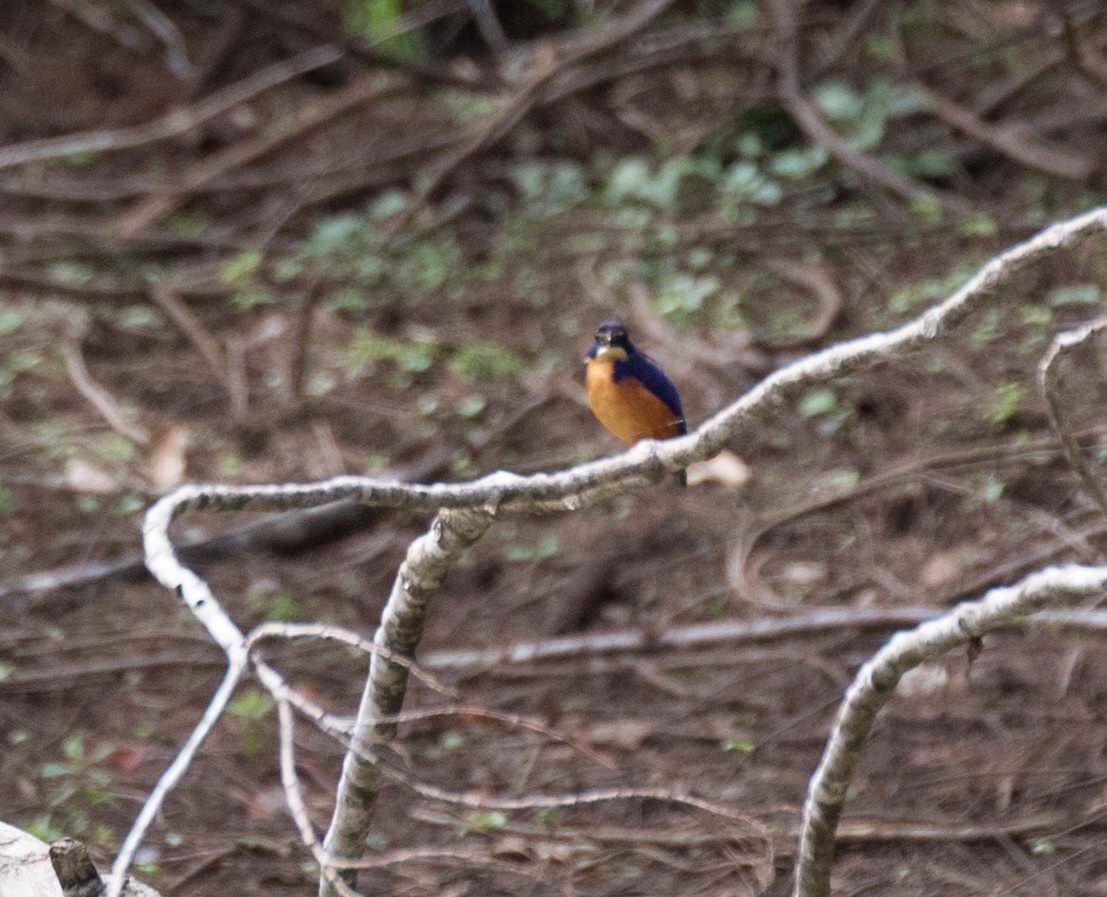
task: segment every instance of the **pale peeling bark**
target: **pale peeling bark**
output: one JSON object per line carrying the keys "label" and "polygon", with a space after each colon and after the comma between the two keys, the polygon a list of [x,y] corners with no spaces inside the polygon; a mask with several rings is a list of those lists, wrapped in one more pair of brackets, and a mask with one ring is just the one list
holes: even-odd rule
{"label": "pale peeling bark", "polygon": [[[1050,226],[993,258],[959,290],[920,316],[892,330],[837,344],[781,367],[687,435],[663,441],[644,440],[619,455],[551,473],[520,475],[501,470],[469,483],[414,484],[368,477],[342,476],[318,483],[249,486],[185,485],[162,498],[145,514],[144,533],[147,566],[160,583],[177,593],[228,657],[225,680],[186,744],[159,781],[135,821],[114,864],[106,897],[119,896],[126,870],[165,799],[183,775],[249,664],[246,638],[219,603],[208,584],[180,562],[167,532],[173,519],[187,512],[290,510],[346,500],[382,507],[436,512],[434,528],[414,543],[398,576],[378,636],[378,642],[410,656],[421,633],[426,602],[459,552],[480,538],[495,514],[572,512],[648,484],[711,457],[809,389],[890,359],[897,359],[936,340],[973,312],[1002,300],[1013,280],[1033,265],[1107,228],[1107,206]],[[343,774],[343,788],[328,844],[338,855],[359,857],[378,784],[372,761],[373,742],[392,733],[380,718],[401,701],[406,673],[383,657],[375,655],[361,709],[357,743],[365,758],[348,757]],[[835,811],[820,786],[814,804]],[[805,862],[816,847],[805,841]],[[875,711],[862,706],[858,718]],[[355,809],[357,794],[366,800]],[[825,777],[830,784],[841,777]]]}
{"label": "pale peeling bark", "polygon": [[1107,588],[1107,568],[1072,565],[1045,569],[1030,575],[1016,585],[990,590],[981,600],[959,604],[948,614],[896,635],[858,671],[841,704],[819,766],[810,781],[803,814],[794,893],[795,897],[828,897],[835,833],[854,771],[877,714],[892,695],[900,679],[910,669],[953,648],[967,645],[1001,624],[1010,623],[1037,610],[1095,596]]}
{"label": "pale peeling bark", "polygon": [[[374,758],[376,746],[394,736],[395,724],[384,720],[402,709],[410,669],[375,652],[370,661],[369,674],[357,714],[352,745],[345,758],[333,817],[323,845],[332,858],[359,859],[364,853],[382,777]],[[483,509],[439,512],[428,532],[413,542],[397,574],[373,643],[403,657],[413,657],[422,636],[429,599],[439,588],[457,557],[482,537],[492,523],[492,513]],[[332,897],[338,892],[324,876],[320,884],[320,897]],[[357,870],[341,870],[340,875],[350,887],[356,886]]]}

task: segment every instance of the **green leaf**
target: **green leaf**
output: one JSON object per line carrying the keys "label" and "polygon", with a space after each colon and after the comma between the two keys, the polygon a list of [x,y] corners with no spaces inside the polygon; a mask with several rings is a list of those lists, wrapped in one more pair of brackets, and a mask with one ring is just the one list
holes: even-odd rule
{"label": "green leaf", "polygon": [[515,562],[523,562],[540,560],[557,555],[560,549],[559,538],[554,534],[550,534],[540,538],[537,543],[530,545],[513,545],[508,547],[505,552],[506,559]]}
{"label": "green leaf", "polygon": [[832,412],[837,406],[838,402],[836,394],[831,388],[818,388],[810,392],[801,399],[797,409],[800,416],[805,419],[809,419]]}
{"label": "green leaf", "polygon": [[224,285],[233,287],[242,286],[244,282],[253,278],[258,272],[264,260],[264,255],[261,249],[256,247],[244,250],[224,261],[221,265],[219,271],[220,280]]}
{"label": "green leaf", "polygon": [[24,313],[19,309],[8,307],[0,307],[0,335],[5,335],[14,332],[23,324],[25,317]]}
{"label": "green leaf", "polygon": [[527,363],[522,359],[496,343],[476,343],[457,349],[450,358],[449,365],[457,374],[469,381],[481,381],[504,377],[519,378],[527,371]]}
{"label": "green leaf", "polygon": [[758,11],[757,4],[751,0],[739,0],[733,2],[726,12],[726,18],[730,25],[737,28],[750,28],[757,24],[758,18]]}
{"label": "green leaf", "polygon": [[240,718],[251,719],[261,719],[274,708],[274,702],[268,692],[255,689],[249,689],[238,695],[230,701],[227,708],[229,713]]}
{"label": "green leaf", "polygon": [[984,413],[985,420],[993,424],[1003,424],[1012,418],[1017,411],[1020,402],[1024,394],[1023,385],[1016,381],[1004,381],[994,388],[992,401]]}
{"label": "green leaf", "polygon": [[855,121],[861,114],[863,106],[862,97],[848,84],[839,80],[829,80],[816,85],[813,92],[815,101],[826,117],[833,122]]}
{"label": "green leaf", "polygon": [[458,835],[463,836],[472,832],[477,832],[501,830],[507,825],[507,817],[503,812],[495,811],[473,811],[467,815],[458,829]]}
{"label": "green leaf", "polygon": [[829,156],[824,148],[817,146],[809,147],[786,149],[772,155],[769,159],[769,169],[771,173],[779,177],[796,180],[808,177],[827,163]]}
{"label": "green leaf", "polygon": [[482,396],[478,394],[471,394],[464,397],[458,402],[456,410],[461,417],[468,419],[472,419],[478,417],[485,409],[487,405],[487,400]]}
{"label": "green leaf", "polygon": [[89,264],[70,260],[64,260],[53,263],[50,267],[50,271],[53,277],[60,282],[68,285],[79,286],[88,284],[94,277],[94,269]]}
{"label": "green leaf", "polygon": [[80,734],[75,734],[64,739],[62,743],[62,751],[64,756],[71,761],[77,762],[83,759],[84,755],[84,747],[83,736]]}
{"label": "green leaf", "polygon": [[826,485],[830,488],[836,490],[845,490],[854,488],[860,480],[860,474],[858,470],[851,468],[832,471],[826,479]]}
{"label": "green leaf", "polygon": [[403,11],[400,0],[346,0],[343,12],[343,24],[346,31],[354,36],[365,38],[385,54],[401,60],[418,64],[425,62],[427,54],[421,31],[398,32]]}
{"label": "green leaf", "polygon": [[1050,305],[1057,306],[1076,304],[1099,304],[1102,298],[1102,292],[1100,286],[1094,283],[1085,283],[1059,287],[1052,290],[1049,295]]}
{"label": "green leaf", "polygon": [[967,236],[976,236],[989,237],[998,234],[998,224],[995,218],[985,213],[973,213],[960,220],[958,224],[959,232]]}
{"label": "green leaf", "polygon": [[735,751],[748,754],[754,751],[756,747],[755,743],[751,740],[747,738],[734,738],[723,743],[722,749],[727,752]]}

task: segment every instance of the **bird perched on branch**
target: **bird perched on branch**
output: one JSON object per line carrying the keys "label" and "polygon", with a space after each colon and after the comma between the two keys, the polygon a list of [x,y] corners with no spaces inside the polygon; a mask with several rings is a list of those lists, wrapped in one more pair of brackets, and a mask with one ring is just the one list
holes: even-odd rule
{"label": "bird perched on branch", "polygon": [[[633,444],[642,439],[664,439],[686,434],[687,429],[679,396],[673,384],[655,361],[635,347],[630,340],[626,326],[619,320],[609,320],[599,324],[594,343],[585,355],[587,396],[590,407],[597,418],[612,434],[627,444]],[[683,486],[687,480],[682,470],[677,477]]]}

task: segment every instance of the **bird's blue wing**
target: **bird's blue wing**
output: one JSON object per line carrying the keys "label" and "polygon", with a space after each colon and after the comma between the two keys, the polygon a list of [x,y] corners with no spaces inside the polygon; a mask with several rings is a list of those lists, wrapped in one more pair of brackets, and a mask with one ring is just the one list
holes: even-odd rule
{"label": "bird's blue wing", "polygon": [[671,411],[679,423],[680,433],[684,435],[687,431],[680,399],[675,387],[657,363],[646,354],[635,349],[628,353],[628,359],[617,361],[614,366],[613,378],[616,383],[629,376],[639,381]]}

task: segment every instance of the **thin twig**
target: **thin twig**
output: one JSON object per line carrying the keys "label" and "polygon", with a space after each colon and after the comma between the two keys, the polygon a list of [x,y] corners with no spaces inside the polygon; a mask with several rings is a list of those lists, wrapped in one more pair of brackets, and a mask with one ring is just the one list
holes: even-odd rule
{"label": "thin twig", "polygon": [[231,396],[232,391],[229,382],[226,354],[218,342],[209,332],[202,322],[168,285],[160,281],[151,281],[148,286],[148,294],[153,301],[193,344],[204,360],[209,370]]}
{"label": "thin twig", "polygon": [[949,125],[1022,165],[1059,177],[1074,180],[1085,180],[1097,169],[1097,162],[1091,156],[1053,146],[1040,138],[1035,139],[1024,135],[1025,127],[992,124],[986,121],[971,109],[920,84],[916,86],[926,97],[933,111]]}
{"label": "thin twig", "polygon": [[243,80],[220,90],[203,100],[186,109],[173,111],[148,123],[118,129],[93,131],[60,137],[35,140],[0,148],[0,171],[33,162],[54,160],[81,153],[113,152],[145,145],[183,134],[200,124],[274,87],[314,70],[338,61],[343,55],[343,51],[332,46],[321,46],[265,68]]}
{"label": "thin twig", "polygon": [[178,176],[158,190],[148,191],[156,195],[144,197],[135,207],[124,212],[118,219],[117,228],[125,236],[136,234],[158,219],[170,213],[190,196],[208,187],[220,177],[257,159],[360,106],[366,106],[379,99],[385,90],[377,79],[360,79],[336,95],[304,110],[297,110],[295,122],[271,128],[256,139],[235,143],[215,154],[192,164]]}
{"label": "thin twig", "polygon": [[304,399],[307,382],[315,313],[325,293],[323,278],[316,278],[310,284],[300,303],[296,316],[293,335],[293,352],[290,363],[288,377],[290,398],[293,403],[299,403]]}
{"label": "thin twig", "polygon": [[183,36],[172,20],[147,0],[127,0],[127,4],[133,13],[164,46],[166,66],[173,75],[182,80],[190,80],[196,72],[189,58],[187,44]]}
{"label": "thin twig", "polygon": [[130,422],[107,391],[94,381],[85,364],[79,341],[74,341],[69,347],[66,353],[66,367],[70,380],[79,393],[88,401],[115,432],[132,442],[142,446],[150,442],[150,435],[144,427]]}
{"label": "thin twig", "polygon": [[792,0],[771,0],[769,7],[777,27],[778,65],[778,89],[781,100],[799,127],[810,140],[866,179],[908,200],[924,197],[947,209],[962,214],[972,211],[972,205],[954,194],[928,187],[888,167],[877,159],[854,147],[825,121],[820,111],[801,88],[799,32],[796,10]]}

